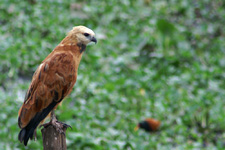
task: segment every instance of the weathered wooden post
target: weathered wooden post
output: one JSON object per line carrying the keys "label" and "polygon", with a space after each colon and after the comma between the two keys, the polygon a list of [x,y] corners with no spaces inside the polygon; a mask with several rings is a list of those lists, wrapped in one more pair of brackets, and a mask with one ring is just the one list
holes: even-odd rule
{"label": "weathered wooden post", "polygon": [[50,125],[45,128],[45,127],[41,130],[42,134],[43,144],[43,150],[65,150],[67,149],[66,142],[66,134],[63,134],[66,133],[66,129],[68,128],[65,127],[63,128],[64,133],[59,133],[52,125]]}

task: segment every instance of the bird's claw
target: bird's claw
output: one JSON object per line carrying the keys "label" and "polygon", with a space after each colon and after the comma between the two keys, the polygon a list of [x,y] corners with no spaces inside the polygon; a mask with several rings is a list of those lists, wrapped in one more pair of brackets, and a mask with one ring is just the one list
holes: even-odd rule
{"label": "bird's claw", "polygon": [[73,128],[69,125],[65,123],[57,121],[57,122],[62,124],[64,128],[68,129],[66,128],[68,128],[72,129]]}
{"label": "bird's claw", "polygon": [[62,122],[56,121],[54,125],[53,125],[55,128],[59,133],[64,135],[65,137],[65,132],[64,132],[68,127],[72,129],[72,127],[71,126],[66,124]]}
{"label": "bird's claw", "polygon": [[40,127],[44,126],[42,127],[46,128],[50,125],[52,125],[56,130],[58,132],[61,134],[65,135],[64,129],[65,131],[67,128],[71,128],[71,129],[73,128],[69,125],[65,123],[61,122],[60,122],[57,120],[52,120],[48,123],[46,123],[40,126]]}

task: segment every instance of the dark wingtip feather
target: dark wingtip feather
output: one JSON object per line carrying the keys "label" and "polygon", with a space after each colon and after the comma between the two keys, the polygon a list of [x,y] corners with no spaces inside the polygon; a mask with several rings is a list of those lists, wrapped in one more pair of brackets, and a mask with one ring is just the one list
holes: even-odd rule
{"label": "dark wingtip feather", "polygon": [[18,136],[18,140],[22,143],[24,143],[25,147],[26,146],[30,138],[31,140],[33,138],[34,130],[32,127],[30,130],[26,130],[26,128],[24,128],[22,129],[21,130]]}
{"label": "dark wingtip feather", "polygon": [[23,139],[24,140],[26,133],[26,129],[24,128],[22,129],[21,130],[18,136],[18,140],[22,143]]}
{"label": "dark wingtip feather", "polygon": [[29,138],[30,137],[26,137],[24,140],[24,144],[26,147],[29,139]]}

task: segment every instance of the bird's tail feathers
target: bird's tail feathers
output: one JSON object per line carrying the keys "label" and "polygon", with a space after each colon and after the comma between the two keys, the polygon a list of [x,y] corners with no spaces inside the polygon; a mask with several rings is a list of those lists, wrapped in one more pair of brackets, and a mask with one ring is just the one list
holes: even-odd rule
{"label": "bird's tail feathers", "polygon": [[[56,103],[53,99],[53,101],[48,107],[44,109],[40,112],[36,113],[36,115],[31,119],[29,123],[26,127],[22,128],[18,136],[18,138],[21,143],[23,142],[26,147],[27,144],[29,139],[33,139],[34,132],[37,127],[42,120],[52,111],[55,106],[56,106],[57,102]],[[61,97],[61,99],[60,102],[62,99]]]}
{"label": "bird's tail feathers", "polygon": [[34,135],[35,128],[26,129],[26,127],[22,129],[21,128],[20,134],[19,132],[18,138],[21,143],[23,142],[26,147],[27,144],[29,139],[33,139],[33,135]]}

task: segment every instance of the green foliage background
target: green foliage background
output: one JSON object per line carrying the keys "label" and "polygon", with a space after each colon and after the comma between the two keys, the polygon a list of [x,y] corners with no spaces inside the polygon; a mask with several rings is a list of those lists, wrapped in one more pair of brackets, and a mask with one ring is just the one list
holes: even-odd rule
{"label": "green foliage background", "polygon": [[[67,130],[67,141],[69,150],[78,149],[84,150],[93,149],[103,150],[108,149],[112,150],[117,149],[141,150],[156,149],[162,150],[175,149],[206,149],[211,150],[216,149],[220,150],[225,149],[225,38],[225,2],[221,0],[135,0],[85,0],[69,1],[57,0],[0,0],[0,121],[0,147],[7,150],[30,149],[42,149],[42,141],[40,129],[38,129],[38,140],[29,142],[28,146],[24,147],[17,139],[19,131],[17,124],[17,112],[22,104],[25,93],[29,85],[33,73],[41,62],[65,36],[72,27],[78,25],[84,25],[96,31],[98,41],[97,45],[88,46],[79,68],[78,80],[72,93],[57,110],[58,119],[69,124],[74,128]],[[147,117],[152,117],[161,121],[162,125],[158,132],[149,134],[142,131],[134,132],[133,129],[137,123]]]}

